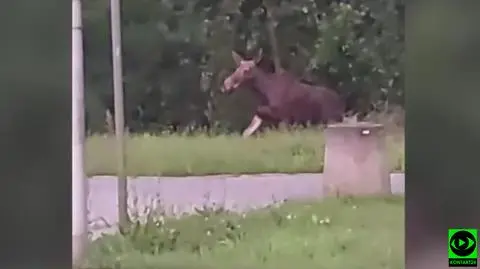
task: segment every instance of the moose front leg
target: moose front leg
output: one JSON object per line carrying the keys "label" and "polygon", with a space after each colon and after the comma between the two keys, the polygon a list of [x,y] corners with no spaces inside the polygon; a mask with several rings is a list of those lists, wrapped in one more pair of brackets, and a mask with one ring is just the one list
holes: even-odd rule
{"label": "moose front leg", "polygon": [[277,110],[268,106],[262,106],[258,108],[257,109],[255,115],[252,120],[250,124],[247,128],[243,133],[243,137],[245,138],[251,136],[261,125],[264,120],[272,122],[274,122],[278,121],[278,117],[277,114],[279,114],[274,112],[277,111]]}
{"label": "moose front leg", "polygon": [[250,136],[262,125],[260,124],[264,121],[257,115],[255,115],[252,119],[249,125],[244,131],[242,136],[245,138]]}

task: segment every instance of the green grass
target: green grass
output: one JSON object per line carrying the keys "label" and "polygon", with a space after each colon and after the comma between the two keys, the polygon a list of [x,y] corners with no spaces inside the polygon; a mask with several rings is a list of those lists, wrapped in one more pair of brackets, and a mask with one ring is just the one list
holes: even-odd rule
{"label": "green grass", "polygon": [[[222,135],[211,137],[205,134],[200,133],[191,136],[179,135],[152,136],[148,135],[133,135],[126,138],[127,164],[127,174],[131,176],[173,176],[223,174],[282,173],[317,172],[323,171],[324,142],[322,132],[318,130],[300,130],[287,132],[272,131],[260,136],[244,139],[237,135]],[[86,170],[88,175],[107,175],[116,173],[115,138],[101,135],[88,136],[86,144]],[[404,149],[403,137],[399,139],[389,135],[387,141],[391,167],[392,172],[404,171]]]}
{"label": "green grass", "polygon": [[205,269],[252,269],[269,268],[273,269],[308,268],[343,269],[347,268],[364,269],[404,269],[404,197],[382,198],[328,199],[321,202],[291,202],[243,215],[234,214],[219,210],[205,209],[200,211],[200,215],[190,216],[177,219],[168,219],[160,215],[151,214],[146,224],[136,224],[125,230],[123,234],[108,235],[94,241],[90,247],[85,268],[156,269],[160,268]]}

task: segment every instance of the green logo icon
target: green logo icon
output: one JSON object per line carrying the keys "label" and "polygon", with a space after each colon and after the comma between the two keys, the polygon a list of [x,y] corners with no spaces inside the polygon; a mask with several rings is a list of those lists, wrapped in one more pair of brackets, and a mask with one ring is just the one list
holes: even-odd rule
{"label": "green logo icon", "polygon": [[477,267],[478,257],[478,233],[477,229],[448,229],[448,253],[449,267]]}

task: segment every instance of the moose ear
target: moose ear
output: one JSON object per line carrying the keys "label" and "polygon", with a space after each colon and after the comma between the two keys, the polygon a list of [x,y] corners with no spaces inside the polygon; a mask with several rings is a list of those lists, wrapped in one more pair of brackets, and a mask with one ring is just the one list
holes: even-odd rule
{"label": "moose ear", "polygon": [[239,54],[234,51],[232,51],[232,56],[234,60],[237,65],[240,65],[243,60],[243,59]]}
{"label": "moose ear", "polygon": [[262,60],[263,56],[263,50],[261,47],[258,52],[257,53],[257,54],[254,59],[255,63],[257,64]]}

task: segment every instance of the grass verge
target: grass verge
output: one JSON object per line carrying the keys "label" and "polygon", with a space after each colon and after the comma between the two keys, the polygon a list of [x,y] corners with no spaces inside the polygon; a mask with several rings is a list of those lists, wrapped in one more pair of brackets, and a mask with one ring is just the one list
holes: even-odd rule
{"label": "grass verge", "polygon": [[[293,131],[271,131],[259,136],[245,139],[237,135],[221,135],[212,137],[202,133],[191,135],[166,135],[162,136],[140,135],[132,135],[126,138],[127,164],[127,174],[131,176],[173,176],[223,174],[282,173],[298,173],[321,172],[323,168],[324,146],[322,131],[312,129]],[[99,135],[88,136],[86,144],[86,170],[88,175],[110,175],[116,173],[115,138]],[[391,171],[396,172],[404,171],[404,146],[403,137],[393,136],[387,136],[387,141]]]}
{"label": "grass verge", "polygon": [[119,234],[103,236],[92,243],[85,268],[159,269],[157,268],[208,269],[315,268],[342,269],[346,268],[367,269],[379,269],[383,268],[396,269],[404,268],[404,197],[382,198],[328,199],[321,202],[289,202],[266,209],[241,215],[227,212],[221,209],[203,208],[198,215],[184,217],[177,219],[169,219],[160,214],[151,214],[145,224],[136,223]]}

